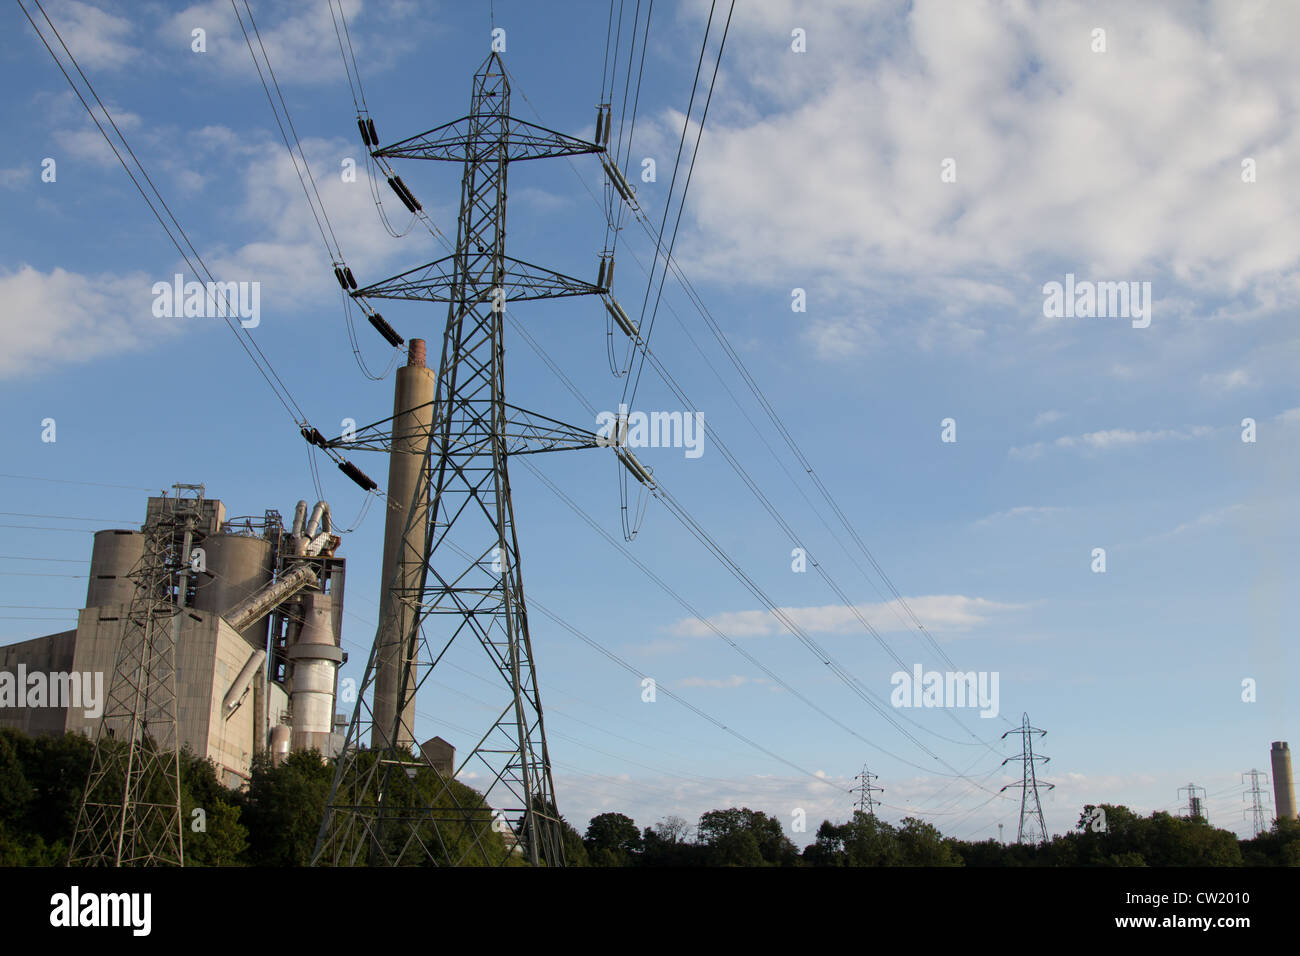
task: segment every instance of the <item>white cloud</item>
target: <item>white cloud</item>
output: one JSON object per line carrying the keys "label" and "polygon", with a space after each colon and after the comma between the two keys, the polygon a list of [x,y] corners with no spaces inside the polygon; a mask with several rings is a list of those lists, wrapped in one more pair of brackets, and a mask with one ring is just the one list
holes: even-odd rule
{"label": "white cloud", "polygon": [[[263,46],[279,84],[346,84],[344,65],[330,5],[325,3],[262,5],[254,8],[257,32],[240,4],[244,27],[260,61]],[[389,68],[400,56],[414,49],[425,32],[438,30],[436,5],[425,3],[415,6],[402,0],[362,4],[361,0],[342,0],[352,49],[362,72],[362,78]],[[249,83],[259,83],[246,38],[229,0],[204,0],[170,16],[157,30],[161,40],[188,53],[194,27],[205,28],[207,51],[200,65],[212,65],[226,76]]]}
{"label": "white cloud", "polygon": [[1100,452],[1116,448],[1129,447],[1173,440],[1187,440],[1205,437],[1213,433],[1213,427],[1197,425],[1181,429],[1144,430],[1114,429],[1098,431],[1075,436],[1062,436],[1051,442],[1039,442],[1024,446],[1013,447],[1009,453],[1012,458],[1033,459],[1041,456],[1046,449],[1053,448]]}
{"label": "white cloud", "polygon": [[[326,249],[289,155],[281,144],[268,140],[247,147],[247,166],[240,178],[245,186],[237,216],[260,239],[205,257],[214,274],[226,279],[262,281],[264,302],[296,310],[306,303],[336,298],[337,288],[332,277]],[[338,173],[342,156],[355,156],[357,151],[342,140],[307,139],[302,142],[316,186],[349,265],[362,286],[383,278],[402,268],[408,268],[441,254],[427,233],[415,232],[403,242],[386,233],[374,207],[363,165],[357,169],[357,183],[344,183]]]}
{"label": "white cloud", "polygon": [[[141,55],[141,51],[129,42],[133,29],[130,21],[92,4],[75,0],[54,0],[44,5],[59,34],[80,65],[85,69],[111,70],[128,66]],[[33,11],[33,18],[62,58],[63,53],[38,11]]]}
{"label": "white cloud", "polygon": [[[926,2],[865,4],[840,0],[811,5],[775,0],[736,22],[694,175],[680,255],[701,275],[771,287],[834,286],[843,298],[872,301],[871,313],[821,306],[807,337],[818,354],[826,358],[871,350],[874,333],[963,345],[934,321],[936,312],[954,311],[964,327],[1028,329],[1041,312],[1041,283],[1067,269],[1081,275],[1155,281],[1158,299],[1225,297],[1224,313],[1255,309],[1266,297],[1274,312],[1300,302],[1300,237],[1290,225],[1300,213],[1300,199],[1280,172],[1300,149],[1300,128],[1287,119],[1300,104],[1300,80],[1284,37],[1300,33],[1300,7],[1220,1],[1192,8],[1178,3],[1070,5]],[[679,131],[677,115],[655,116],[646,145]],[[789,27],[796,22],[808,31],[809,54],[788,53]],[[1092,27],[1106,22],[1110,49],[1095,55],[1089,48]],[[1258,182],[1243,184],[1239,161],[1249,155],[1259,166]],[[940,162],[957,160],[957,182],[940,182]],[[983,296],[957,290],[960,282],[989,287]]]}
{"label": "white cloud", "polygon": [[[153,283],[188,269],[178,262],[159,268],[157,275],[84,275],[57,268],[47,274],[27,265],[0,277],[0,293],[10,305],[0,320],[0,377],[11,377],[69,363],[82,362],[156,344],[158,335],[192,332],[172,319],[155,319],[151,312]],[[222,127],[207,127],[190,135],[204,144],[221,144],[226,155],[243,164],[232,181],[237,184],[239,232],[260,238],[232,248],[205,245],[201,234],[190,233],[212,274],[220,281],[261,281],[262,320],[269,322],[313,304],[337,300],[337,288],[331,276],[329,260],[299,182],[283,146],[269,140],[251,142]],[[373,281],[399,270],[394,258],[408,264],[433,248],[432,239],[417,236],[400,243],[385,232],[375,212],[362,167],[357,183],[344,183],[336,173],[340,156],[350,154],[341,141],[307,140],[303,143],[325,204],[358,280]],[[96,155],[88,140],[66,131],[61,134],[70,149],[85,147],[81,155]],[[177,160],[166,152],[146,161],[163,169]],[[138,126],[139,117],[125,112],[116,118],[124,128]],[[107,153],[103,139],[93,129],[85,133]],[[172,205],[184,225],[188,221],[185,209]]]}
{"label": "white cloud", "polygon": [[[981,625],[994,613],[1020,609],[1023,605],[1003,603],[959,595],[925,595],[906,599],[906,603],[927,628],[933,631],[962,631]],[[731,637],[750,637],[787,633],[779,617],[766,610],[745,610],[720,613],[706,617],[707,624],[695,618],[681,618],[671,626],[672,633],[682,636],[702,637],[714,634],[709,624]],[[850,634],[862,628],[854,607],[842,604],[814,607],[787,607],[780,610],[800,628],[811,633]],[[857,612],[880,632],[910,630],[912,626],[898,601],[855,605]]]}
{"label": "white cloud", "polygon": [[141,272],[123,276],[104,275],[88,276],[56,268],[47,274],[25,264],[12,272],[0,273],[0,296],[8,305],[0,314],[0,379],[38,373],[53,366],[81,363],[158,343],[159,336],[181,334],[187,329],[180,322],[197,320],[156,319],[152,314],[152,279]]}
{"label": "white cloud", "polygon": [[972,527],[984,527],[1003,520],[1021,517],[1035,518],[1048,515],[1066,512],[1069,508],[1052,506],[1018,506],[988,515],[972,523]]}
{"label": "white cloud", "polygon": [[736,688],[747,684],[766,683],[766,679],[751,678],[740,675],[732,675],[725,678],[714,678],[692,677],[683,678],[675,682],[676,687],[687,687],[721,689]]}
{"label": "white cloud", "polygon": [[1253,384],[1250,374],[1244,369],[1239,368],[1217,373],[1207,373],[1200,378],[1203,385],[1222,391],[1228,391],[1247,386]]}
{"label": "white cloud", "polygon": [[[78,117],[78,125],[74,128],[55,129],[52,133],[55,143],[68,154],[104,167],[114,167],[119,165],[119,160],[99,129],[83,110]],[[111,122],[126,136],[134,149],[139,150],[141,144],[130,135],[140,129],[142,121],[139,115],[110,105]],[[107,115],[97,104],[90,107],[99,123],[115,142],[117,138]],[[117,144],[118,149],[129,162],[129,155]],[[149,169],[149,156],[141,156]]]}
{"label": "white cloud", "polygon": [[1180,524],[1171,530],[1149,537],[1146,542],[1164,541],[1188,533],[1219,525],[1232,516],[1240,512],[1245,507],[1240,502],[1201,515],[1190,521]]}
{"label": "white cloud", "polygon": [[1053,410],[1048,410],[1038,414],[1032,423],[1033,427],[1040,427],[1044,425],[1053,423],[1064,417],[1063,413]]}

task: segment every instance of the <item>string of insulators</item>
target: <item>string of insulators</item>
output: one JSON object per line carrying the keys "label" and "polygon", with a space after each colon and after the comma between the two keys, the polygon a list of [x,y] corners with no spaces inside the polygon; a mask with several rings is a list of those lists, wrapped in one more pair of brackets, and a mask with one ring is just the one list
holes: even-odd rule
{"label": "string of insulators", "polygon": [[340,267],[336,265],[333,270],[336,278],[342,289],[346,292],[357,289],[357,283],[349,267],[345,266]]}
{"label": "string of insulators", "polygon": [[422,210],[422,206],[399,176],[388,176],[387,182],[402,202],[412,213],[416,213]]}
{"label": "string of insulators", "polygon": [[611,110],[609,104],[603,104],[598,107],[595,135],[595,142],[602,146],[608,146],[612,124],[611,119]]}
{"label": "string of insulators", "polygon": [[367,318],[372,326],[394,347],[399,347],[404,344],[404,340],[378,312],[368,314]]}
{"label": "string of insulators", "polygon": [[635,199],[635,194],[633,189],[619,169],[602,156],[602,165],[609,179],[622,198],[634,209],[639,209]]}
{"label": "string of insulators", "polygon": [[632,452],[624,447],[616,447],[616,452],[622,462],[641,483],[652,489],[655,487],[652,470],[641,464]]}
{"label": "string of insulators", "polygon": [[327,443],[324,437],[316,428],[303,426],[300,430],[303,437],[308,443],[319,447],[323,449],[327,447]]}
{"label": "string of insulators", "polygon": [[347,460],[338,462],[338,467],[343,473],[366,491],[374,491],[377,487],[377,483],[362,472],[357,467]]}
{"label": "string of insulators", "polygon": [[606,256],[602,254],[600,261],[597,286],[602,289],[607,289],[611,286],[614,272],[614,259],[612,255]]}
{"label": "string of insulators", "polygon": [[368,147],[377,147],[379,143],[373,120],[368,117],[364,119],[358,115],[357,124],[364,144]]}
{"label": "string of insulators", "polygon": [[639,336],[638,329],[619,304],[611,297],[604,300],[606,309],[619,327],[627,336],[635,341]]}

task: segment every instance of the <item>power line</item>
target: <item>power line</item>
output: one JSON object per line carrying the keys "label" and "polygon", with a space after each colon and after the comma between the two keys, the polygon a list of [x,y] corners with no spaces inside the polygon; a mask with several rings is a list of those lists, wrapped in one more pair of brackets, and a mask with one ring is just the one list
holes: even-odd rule
{"label": "power line", "polygon": [[[187,235],[119,128],[42,6],[39,0],[31,0],[40,13],[66,55],[139,171],[185,243],[181,245],[128,164],[24,4],[23,0],[18,0],[19,6],[88,114],[175,247],[192,272],[198,276],[200,268],[209,281],[206,291],[209,299],[235,336],[296,426],[307,426],[306,416],[247,330],[233,321],[227,304],[218,301],[213,288],[215,280]],[[190,257],[199,264],[197,269]]]}
{"label": "power line", "polygon": [[107,519],[47,514],[4,512],[0,512],[0,515],[8,516],[42,518],[47,518],[61,520],[98,522],[108,524],[129,524],[135,522],[125,522],[114,519]]}
{"label": "power line", "polygon": [[[891,593],[895,603],[891,603],[881,594],[897,616],[901,608],[918,632],[950,669],[957,669],[955,664],[922,623],[876,559],[829,490],[822,481],[724,333],[675,259],[669,255],[665,261],[679,281],[689,300],[709,326],[715,337],[809,478]],[[808,499],[747,413],[740,409],[769,452],[845,553],[877,592],[879,588],[831,529],[822,515]],[[634,216],[655,246],[657,255],[662,246],[662,238],[643,215],[636,211]],[[715,368],[669,303],[668,307],[696,349],[721,381]],[[599,208],[600,203],[571,160],[569,166]],[[634,260],[653,279],[652,275],[633,253]],[[525,95],[525,100],[541,120],[540,114]],[[723,382],[724,387],[735,403],[734,396]]]}
{"label": "power line", "polygon": [[[889,751],[832,715],[734,641],[606,531],[569,496],[529,461],[523,458],[522,463],[554,494],[589,526],[705,627],[730,646],[777,684],[846,732],[887,756],[916,769],[942,776],[966,777],[962,773],[945,774],[913,762]],[[886,712],[883,716],[921,749],[950,770],[954,769],[913,737]],[[850,685],[852,690],[869,703],[875,704],[858,683],[857,687]],[[799,634],[798,626],[791,623],[792,633]],[[842,670],[836,674],[843,680],[847,672]]]}
{"label": "power line", "polygon": [[46,482],[72,484],[138,491],[153,492],[155,488],[144,486],[132,486],[75,480],[13,474],[0,474],[0,478]]}
{"label": "power line", "polygon": [[88,563],[87,559],[59,559],[43,557],[7,555],[0,555],[0,559],[9,560],[42,561],[64,563]]}
{"label": "power line", "polygon": [[95,529],[72,528],[48,526],[38,526],[11,524],[0,524],[0,527],[6,528],[32,530],[57,531],[80,533],[95,533]]}
{"label": "power line", "polygon": [[[654,308],[647,327],[645,320],[645,312],[650,290],[649,284],[642,308],[639,326],[645,328],[644,342],[641,363],[638,367],[629,398],[626,381],[624,389],[624,399],[630,406],[634,400],[656,318],[667,274],[695,164],[698,157],[699,146],[712,97],[722,54],[724,49],[735,4],[732,0],[717,55],[707,97],[697,132],[697,137],[686,179],[680,200],[672,236],[665,254],[664,270],[661,276]],[[694,86],[691,99],[683,125],[682,135],[659,234],[661,237],[671,205],[672,195],[695,94]],[[697,82],[709,31],[707,25],[696,74]],[[709,23],[713,22],[713,8],[711,4]],[[656,262],[660,245],[656,242]],[[653,285],[653,268],[650,281]]]}

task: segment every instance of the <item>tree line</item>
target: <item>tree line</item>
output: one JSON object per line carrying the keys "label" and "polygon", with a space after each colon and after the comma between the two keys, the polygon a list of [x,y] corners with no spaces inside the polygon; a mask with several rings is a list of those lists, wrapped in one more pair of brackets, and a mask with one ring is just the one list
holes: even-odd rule
{"label": "tree line", "polygon": [[[591,818],[582,834],[561,817],[566,862],[571,865],[616,867],[639,866],[798,866],[831,867],[892,866],[1300,866],[1300,822],[1283,820],[1249,841],[1204,822],[1157,812],[1145,817],[1121,805],[1085,806],[1074,829],[1039,845],[959,840],[945,836],[931,824],[909,816],[896,825],[858,811],[846,822],[823,821],[802,851],[790,839],[781,820],[762,811],[736,807],[706,811],[695,824],[673,815],[643,828],[622,812],[603,812]],[[292,867],[309,865],[332,781],[334,764],[314,752],[294,752],[276,767],[264,754],[255,759],[248,787],[238,791],[220,783],[214,764],[185,750],[181,759],[181,799],[187,865]],[[12,729],[0,729],[0,866],[64,866],[94,746],[83,735],[28,736]]]}

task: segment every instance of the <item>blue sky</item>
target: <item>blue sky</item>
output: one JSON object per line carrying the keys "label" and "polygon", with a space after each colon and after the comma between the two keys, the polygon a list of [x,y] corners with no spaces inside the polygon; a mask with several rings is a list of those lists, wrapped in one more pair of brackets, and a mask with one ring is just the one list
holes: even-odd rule
{"label": "blue sky", "polygon": [[[867,763],[885,788],[886,818],[913,813],[962,838],[1014,834],[1020,802],[997,788],[1018,780],[1018,741],[999,739],[1026,711],[1045,737],[1048,829],[1067,830],[1088,801],[1175,810],[1187,782],[1207,788],[1211,822],[1244,832],[1241,772],[1267,766],[1269,741],[1298,737],[1289,585],[1296,576],[1300,250],[1289,170],[1300,157],[1299,83],[1289,47],[1300,13],[1283,3],[1040,4],[791,2],[737,5],[674,254],[765,394],[894,585],[959,668],[1000,673],[1000,717],[909,709],[893,714],[923,748],[863,704],[653,500],[630,551],[743,648],[856,735],[784,691],[609,547],[523,466],[511,469],[527,594],[658,681],[812,777],[738,741],[665,697],[643,703],[640,683],[536,611],[531,620],[561,811],[581,828],[596,811],[623,810],[643,825],[733,804],[812,821],[847,817],[853,776]],[[150,288],[182,268],[179,258],[15,6],[2,10],[5,140],[0,146],[0,399],[3,403],[5,517],[0,558],[0,640],[15,641],[70,627],[83,600],[91,529],[139,524],[146,492],[199,481],[235,515],[315,500],[307,446],[221,320],[153,318]],[[350,350],[338,287],[229,4],[96,3],[48,2],[48,11],[204,259],[220,278],[261,281],[261,324],[251,333],[313,423],[329,436],[391,413],[391,379],[367,380]],[[635,408],[699,411],[899,659],[931,669],[945,666],[857,565],[867,565],[790,455],[679,285],[668,282],[651,346],[691,398],[686,409],[647,368]],[[428,235],[388,236],[364,182],[343,183],[340,163],[363,155],[327,4],[253,7],[342,250],[363,285],[442,255]],[[698,460],[677,449],[643,449],[638,455],[762,588],[881,701],[898,666],[818,574],[791,571],[791,544],[708,439]],[[488,4],[347,3],[367,101],[385,143],[462,116],[490,38]],[[497,2],[517,115],[589,139],[600,92],[607,4]],[[520,163],[510,171],[509,253],[593,281],[605,232],[598,161]],[[659,223],[709,4],[656,3],[631,156],[656,159],[657,182],[637,182],[639,201]],[[623,386],[607,368],[604,308],[592,298],[511,309],[597,409],[616,409]],[[462,746],[495,694],[481,650],[465,648],[419,703],[424,728]],[[342,544],[349,563],[345,643],[356,679],[374,633],[382,523],[376,507]],[[618,464],[606,449],[536,456],[538,469],[619,538]],[[1045,317],[1043,285],[1065,279],[1152,283],[1152,319]],[[511,329],[507,338],[510,401],[591,429],[589,414]],[[454,233],[459,169],[395,162],[440,229]],[[652,247],[630,219],[620,241],[614,296],[637,315]],[[382,311],[402,335],[439,340],[444,310],[395,303]],[[366,498],[323,457],[319,488],[347,528]],[[394,354],[363,322],[357,332],[368,367],[384,371]],[[355,452],[357,464],[382,480],[383,458]],[[1092,572],[1093,548],[1106,549],[1106,573]],[[190,50],[195,27],[206,29],[206,53]],[[44,418],[56,419],[57,441],[41,441]],[[57,161],[55,182],[40,179],[45,157]],[[1257,702],[1241,701],[1246,678],[1257,681]]]}

